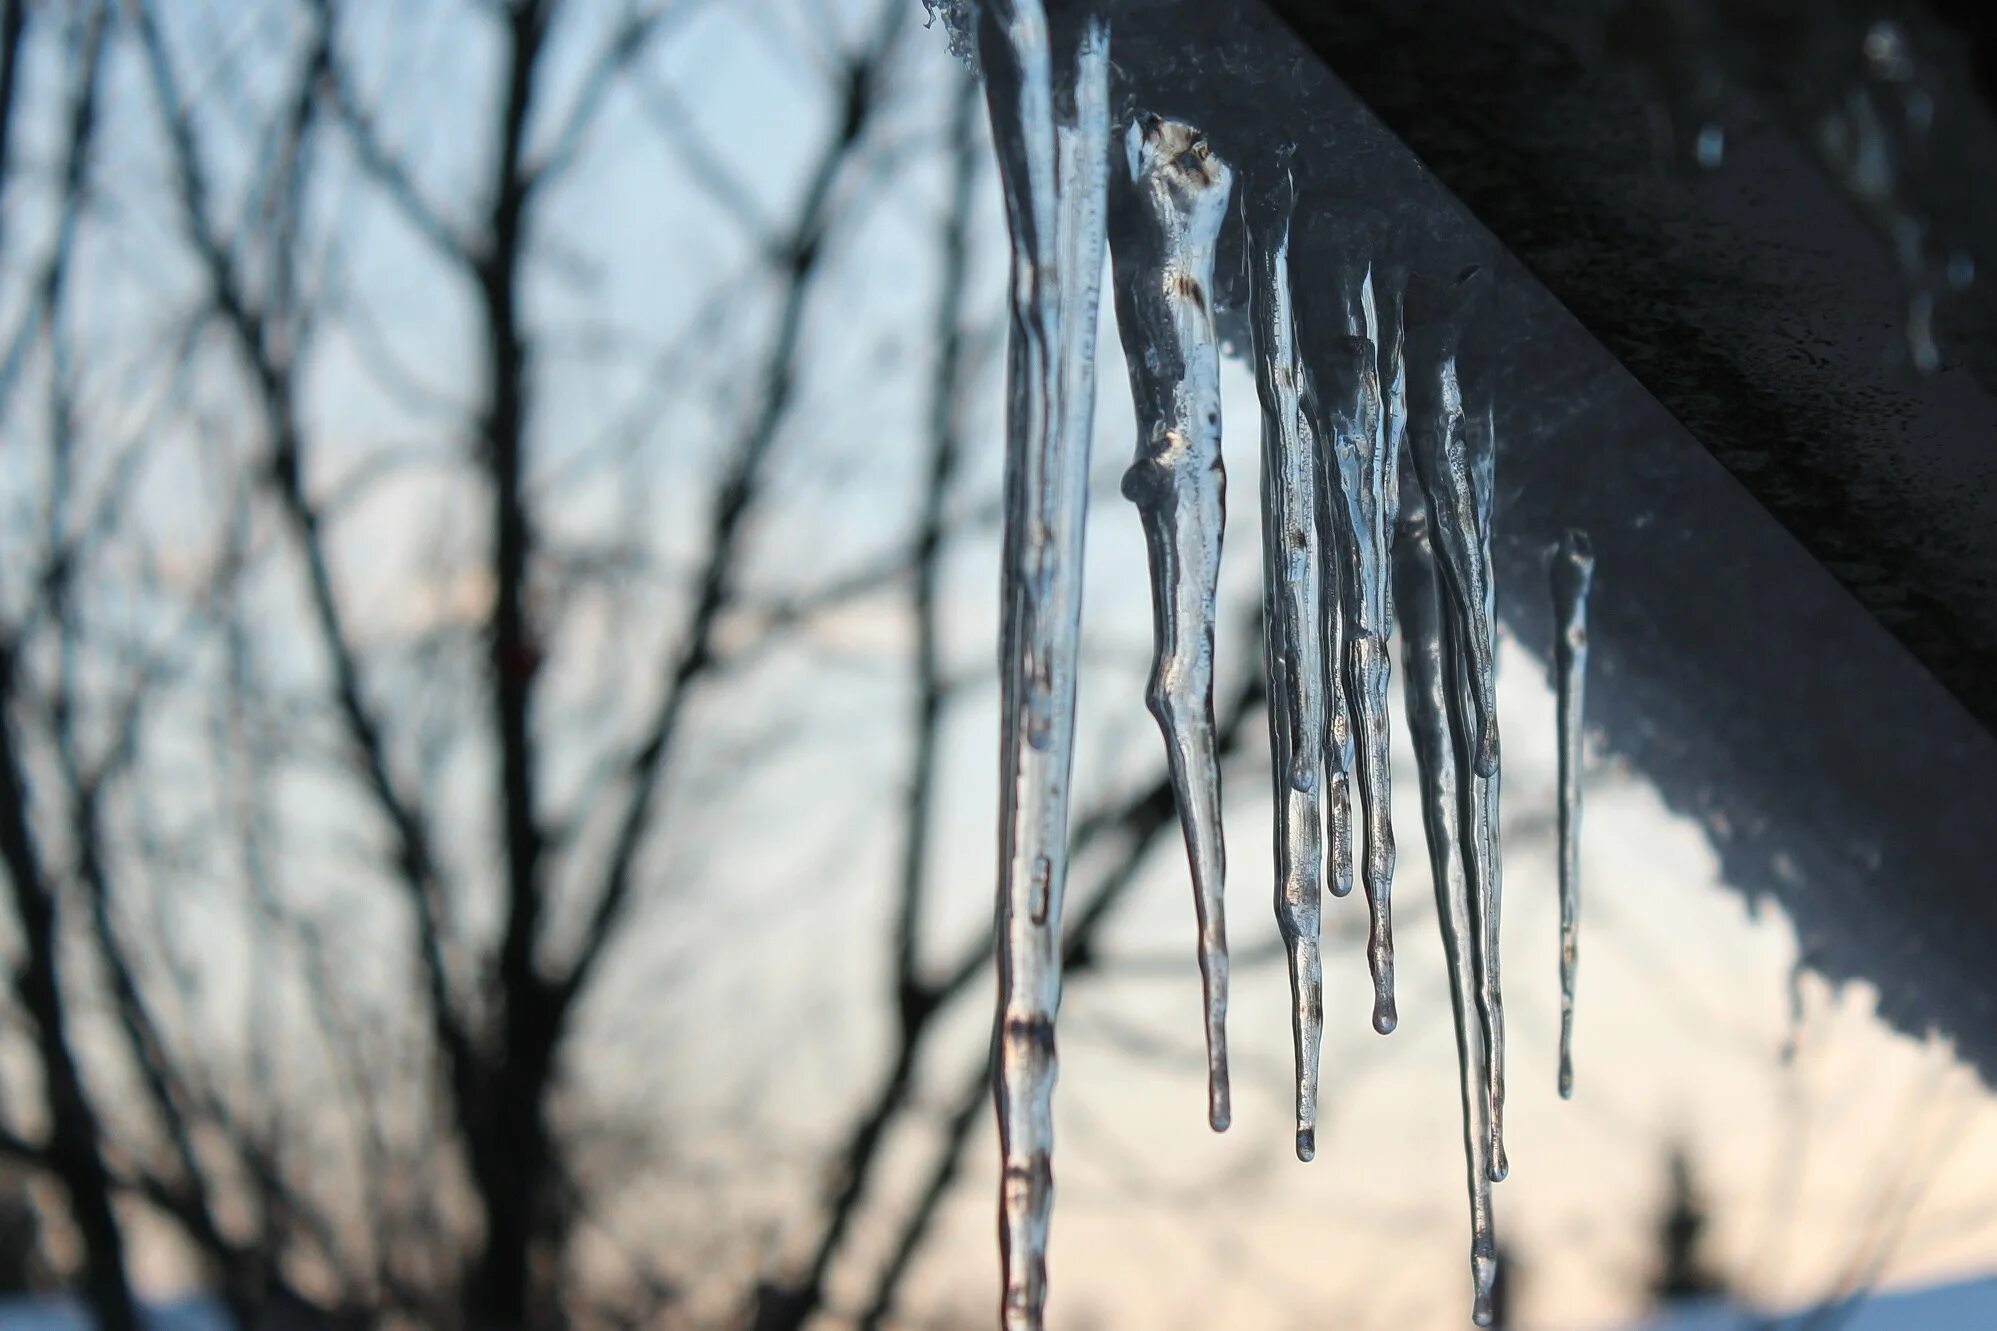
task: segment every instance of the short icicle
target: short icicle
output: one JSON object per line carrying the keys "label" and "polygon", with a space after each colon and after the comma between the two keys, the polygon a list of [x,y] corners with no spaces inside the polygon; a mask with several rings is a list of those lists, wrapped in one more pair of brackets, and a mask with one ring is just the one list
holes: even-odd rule
{"label": "short icicle", "polygon": [[1410,280],[1405,300],[1408,434],[1409,450],[1431,517],[1432,535],[1452,619],[1467,620],[1476,725],[1475,772],[1486,777],[1497,770],[1499,750],[1488,565],[1480,559],[1467,427],[1457,370],[1457,347],[1468,306],[1481,289],[1481,269],[1472,266],[1450,281]]}
{"label": "short icicle", "polygon": [[[1396,1027],[1391,918],[1391,887],[1395,856],[1391,817],[1390,707],[1392,608],[1390,557],[1394,518],[1398,504],[1398,467],[1390,444],[1393,434],[1382,395],[1376,338],[1380,333],[1369,275],[1348,304],[1345,327],[1305,325],[1311,387],[1308,399],[1320,445],[1320,467],[1328,497],[1321,515],[1329,540],[1336,543],[1346,704],[1351,708],[1358,783],[1364,808],[1364,851],[1357,857],[1370,912],[1368,955],[1374,990],[1373,1028],[1385,1035]],[[1365,332],[1347,332],[1360,323]]]}
{"label": "short icicle", "polygon": [[[1356,764],[1354,711],[1346,685],[1346,624],[1351,595],[1345,584],[1354,563],[1333,436],[1322,414],[1307,352],[1303,404],[1318,446],[1320,478],[1316,519],[1319,541],[1325,708],[1326,831],[1325,874],[1327,891],[1340,898],[1350,894],[1354,875],[1351,778]],[[1339,281],[1336,291],[1348,303],[1343,313],[1347,334],[1368,337],[1376,326],[1370,273],[1362,281]],[[1308,300],[1299,311],[1299,337],[1308,342],[1311,314]]]}
{"label": "short icicle", "polygon": [[1498,805],[1498,737],[1495,684],[1495,584],[1489,541],[1494,442],[1488,417],[1473,429],[1465,414],[1457,368],[1457,346],[1469,302],[1477,292],[1479,270],[1472,267],[1449,282],[1411,280],[1406,300],[1409,424],[1408,451],[1428,516],[1428,532],[1443,591],[1443,647],[1452,685],[1449,714],[1462,765],[1460,825],[1469,869],[1477,1003],[1486,1046],[1485,1112],[1492,1138],[1488,1161],[1495,1181],[1509,1172],[1503,1144],[1504,1033],[1499,946],[1501,899]]}
{"label": "short icicle", "polygon": [[1275,807],[1276,917],[1288,956],[1292,996],[1296,1094],[1296,1153],[1303,1161],[1314,1157],[1319,1048],[1322,1034],[1320,780],[1323,764],[1324,708],[1315,489],[1319,484],[1311,428],[1304,412],[1289,268],[1290,221],[1296,195],[1287,164],[1278,163],[1267,178],[1244,190],[1242,207],[1250,281],[1250,316],[1262,420],[1262,513],[1265,565],[1264,632]]}
{"label": "short icicle", "polygon": [[[1336,486],[1324,458],[1325,437],[1314,424],[1320,469],[1316,500],[1320,585],[1320,614],[1324,709],[1323,763],[1325,775],[1324,804],[1325,817],[1324,884],[1333,897],[1349,896],[1354,878],[1351,778],[1355,757],[1352,710],[1345,685],[1345,544],[1337,538]],[[1306,418],[1315,422],[1321,419],[1314,403],[1314,391],[1307,373],[1304,388]]]}
{"label": "short icicle", "polygon": [[1580,900],[1579,832],[1580,828],[1585,690],[1588,648],[1587,617],[1595,560],[1587,533],[1569,529],[1555,550],[1550,579],[1556,630],[1554,649],[1558,695],[1558,806],[1561,1018],[1559,1044],[1558,1087],[1561,1098],[1571,1098],[1573,1091],[1572,1044]]}
{"label": "short icicle", "polygon": [[1462,835],[1459,754],[1449,722],[1452,696],[1458,692],[1444,638],[1448,632],[1427,518],[1419,493],[1405,495],[1394,552],[1394,574],[1403,635],[1404,687],[1411,736],[1417,759],[1425,835],[1431,863],[1438,917],[1446,958],[1458,1056],[1472,1234],[1473,1319],[1479,1326],[1492,1324],[1497,1267],[1492,1199],[1491,1139],[1485,1106],[1486,1054],[1475,999],[1476,953]]}
{"label": "short icicle", "polygon": [[988,0],[980,7],[979,50],[1012,243],[1001,646],[1001,813],[998,905],[999,993],[995,1095],[1003,1164],[1000,1221],[1003,1291],[1001,1318],[1006,1331],[1039,1331],[1046,1299],[1046,1255],[1052,1200],[1052,1095],[1056,1072],[1055,1025],[1061,986],[1061,909],[1065,878],[1086,495],[1094,398],[1095,335],[1104,244],[1109,139],[1107,30],[1093,21],[1057,42],[1039,0]]}
{"label": "short icicle", "polygon": [[1122,481],[1123,494],[1138,507],[1149,553],[1156,647],[1146,703],[1162,730],[1193,881],[1208,1058],[1208,1115],[1213,1130],[1225,1130],[1231,1120],[1225,1029],[1228,994],[1228,962],[1223,907],[1225,861],[1213,702],[1216,597],[1225,520],[1225,471],[1222,458],[1218,347],[1211,312],[1214,253],[1232,187],[1232,172],[1190,125],[1146,115],[1130,126],[1126,139],[1128,171],[1115,173],[1111,191],[1112,254],[1116,309],[1137,415],[1137,457]]}

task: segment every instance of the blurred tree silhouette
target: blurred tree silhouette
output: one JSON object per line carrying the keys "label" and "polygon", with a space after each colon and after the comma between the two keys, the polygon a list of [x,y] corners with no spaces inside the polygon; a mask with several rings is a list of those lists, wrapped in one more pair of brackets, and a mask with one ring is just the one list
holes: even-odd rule
{"label": "blurred tree silhouette", "polygon": [[[963,1080],[937,1157],[894,1230],[859,1321],[881,1324],[987,1107],[983,1064],[931,1050],[944,1016],[983,1001],[990,940],[975,936],[939,966],[924,947],[943,729],[961,694],[941,639],[943,560],[965,527],[992,528],[996,505],[958,495],[964,398],[996,356],[995,319],[972,318],[970,234],[987,186],[981,100],[938,48],[909,59],[922,11],[907,0],[749,14],[699,1],[476,0],[423,12],[453,43],[433,89],[406,64],[420,19],[361,0],[262,0],[238,10],[121,0],[38,7],[11,0],[0,23],[0,410],[11,460],[0,496],[0,850],[13,922],[4,1035],[37,1075],[0,1107],[4,1154],[55,1181],[80,1244],[71,1280],[105,1328],[134,1327],[133,1244],[166,1230],[186,1245],[238,1325],[403,1323],[501,1329],[713,1321],[796,1328],[823,1310],[894,1133],[913,1119],[924,1060]],[[839,1141],[802,1262],[768,1262],[732,1308],[694,1309],[688,1283],[702,1250],[619,1219],[670,1129],[593,1098],[578,1067],[631,1017],[602,996],[631,931],[710,831],[668,812],[695,795],[700,751],[728,745],[699,699],[840,608],[889,594],[909,629],[907,754],[885,805],[898,827],[883,996],[894,1014],[891,1053]],[[941,182],[942,211],[915,226],[935,274],[907,444],[921,487],[887,553],[835,571],[787,550],[767,524],[785,453],[823,435],[811,360],[830,361],[857,235],[884,216],[881,182],[922,167]],[[804,72],[793,188],[750,179],[673,90],[672,48],[705,18],[747,24]],[[641,139],[649,187],[693,198],[713,221],[706,290],[675,276],[660,327],[618,327],[615,293],[642,280],[592,251],[634,208],[622,195]],[[1099,932],[1173,822],[1168,788],[1155,773],[1078,810],[1077,841],[1109,851],[1077,885],[1071,961],[1085,982]],[[1225,709],[1231,744],[1257,701],[1252,682]],[[775,558],[794,575],[772,586],[751,567]]]}
{"label": "blurred tree silhouette", "polygon": [[[833,108],[788,224],[745,238],[750,270],[687,306],[685,335],[711,335],[716,305],[768,293],[773,310],[743,383],[698,383],[662,357],[647,389],[726,403],[707,511],[677,535],[678,585],[641,587],[647,556],[610,533],[578,547],[547,461],[618,471],[572,443],[538,398],[558,329],[537,324],[532,287],[567,260],[554,216],[614,97],[639,98],[680,165],[667,187],[703,190],[739,209],[739,195],[659,79],[659,52],[705,5],[473,4],[451,18],[481,58],[446,160],[419,161],[384,71],[379,9],[324,0],[259,4],[232,18],[154,2],[33,8],[16,0],[0,28],[0,147],[8,190],[7,357],[1,383],[14,471],[0,636],[0,838],[19,937],[9,1026],[32,1039],[46,1103],[21,1107],[11,1152],[60,1180],[83,1245],[80,1282],[103,1326],[133,1326],[126,1224],[135,1198],[189,1239],[244,1325],[284,1302],[343,1316],[397,1308],[430,1325],[552,1326],[587,1317],[567,1278],[570,1238],[602,1199],[582,1196],[555,1108],[576,1019],[645,888],[693,697],[728,664],[716,640],[740,606],[744,548],[794,412],[808,310],[884,156],[876,113],[893,96],[910,7],[883,0],[865,33],[818,32]],[[387,570],[457,599],[410,641],[383,635],[354,514],[421,469],[443,484],[437,512],[478,515],[479,563]],[[464,395],[441,405],[372,328],[356,214],[418,246],[399,282],[468,300]],[[220,913],[250,1026],[241,1042],[191,1026],[190,976],[206,969],[140,916],[220,881],[193,909]],[[369,904],[399,899],[421,1038],[398,1046],[377,1024],[401,987],[345,961]],[[353,423],[314,400],[318,377],[355,358],[373,360],[422,442],[353,441]],[[278,1009],[295,990],[324,1048],[324,1084],[293,1090]],[[623,603],[675,621],[631,671],[587,670],[638,649],[588,622]],[[580,683],[633,700],[603,735],[564,726]],[[301,881],[332,873],[345,895],[315,907]],[[311,866],[301,848],[329,833],[350,843]],[[646,1270],[633,1284],[670,1303],[673,1279]],[[452,800],[467,769],[490,797]],[[355,1172],[326,1176],[327,1150]]]}
{"label": "blurred tree silhouette", "polygon": [[23,1172],[10,1165],[0,1167],[0,1297],[44,1292],[55,1282],[44,1245],[42,1218]]}
{"label": "blurred tree silhouette", "polygon": [[1691,1157],[1683,1144],[1674,1146],[1667,1157],[1668,1185],[1667,1201],[1656,1225],[1658,1264],[1647,1289],[1655,1307],[1665,1308],[1690,1301],[1720,1298],[1728,1293],[1727,1281],[1709,1265],[1703,1247],[1709,1220],[1706,1205],[1694,1178]]}

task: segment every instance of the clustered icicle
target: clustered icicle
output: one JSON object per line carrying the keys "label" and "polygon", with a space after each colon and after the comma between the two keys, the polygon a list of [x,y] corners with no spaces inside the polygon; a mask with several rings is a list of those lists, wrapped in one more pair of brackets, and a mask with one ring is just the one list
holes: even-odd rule
{"label": "clustered icicle", "polygon": [[[1136,410],[1137,453],[1122,482],[1145,530],[1156,642],[1146,701],[1162,732],[1192,876],[1208,1057],[1208,1118],[1216,1132],[1230,1123],[1225,1024],[1228,991],[1220,769],[1214,718],[1215,601],[1226,512],[1212,275],[1221,230],[1238,195],[1261,423],[1264,643],[1274,799],[1275,913],[1291,979],[1297,1156],[1314,1157],[1322,1017],[1322,896],[1345,896],[1356,876],[1368,900],[1374,1029],[1394,1030],[1389,698],[1397,601],[1402,620],[1403,682],[1455,1022],[1472,1227],[1473,1318],[1489,1323],[1496,1275],[1491,1185],[1503,1179],[1504,1026],[1499,957],[1501,891],[1493,501],[1496,438],[1492,412],[1466,413],[1456,351],[1482,274],[1402,279],[1362,263],[1299,295],[1290,250],[1297,191],[1285,157],[1236,175],[1194,126],[1148,114],[1128,124],[1115,154],[1108,113],[1108,31],[1094,20],[1052,28],[1039,0],[984,0],[976,32],[1012,242],[1003,586],[999,1013],[994,1081],[1003,1161],[1000,1227],[1007,1331],[1042,1327],[1052,1186],[1052,1104],[1083,550],[1099,274],[1111,235],[1116,313]],[[1585,606],[1592,556],[1577,532],[1557,552],[1553,583],[1560,626],[1562,1094],[1569,1093]]]}
{"label": "clustered icicle", "polygon": [[1318,1065],[1323,1020],[1320,946],[1322,881],[1320,775],[1325,721],[1316,491],[1318,473],[1311,425],[1304,407],[1304,381],[1289,281],[1289,229],[1295,191],[1286,168],[1265,187],[1244,196],[1243,212],[1250,281],[1250,311],[1262,422],[1262,527],[1264,562],[1264,650],[1274,793],[1275,913],[1289,963],[1295,1064],[1296,1153],[1302,1161],[1314,1158]]}
{"label": "clustered icicle", "polygon": [[1221,450],[1219,355],[1210,306],[1215,249],[1232,187],[1232,173],[1191,126],[1148,116],[1130,126],[1126,139],[1128,172],[1116,174],[1111,194],[1113,224],[1119,240],[1113,254],[1115,302],[1137,413],[1137,458],[1123,478],[1122,492],[1137,506],[1145,533],[1152,580],[1156,650],[1146,701],[1162,731],[1193,878],[1208,1049],[1209,1121],[1215,1131],[1225,1130],[1231,1118],[1225,1038],[1228,968],[1223,902],[1225,863],[1213,701],[1215,608],[1225,516],[1225,472]]}

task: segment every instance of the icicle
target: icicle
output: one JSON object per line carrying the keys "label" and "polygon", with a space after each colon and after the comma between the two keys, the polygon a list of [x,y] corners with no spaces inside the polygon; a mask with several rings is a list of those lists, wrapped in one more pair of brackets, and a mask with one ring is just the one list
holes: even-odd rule
{"label": "icicle", "polygon": [[1579,841],[1585,681],[1588,649],[1587,612],[1594,567],[1593,549],[1585,531],[1569,530],[1555,551],[1550,580],[1557,632],[1554,649],[1558,688],[1558,805],[1561,1011],[1558,1086],[1561,1097],[1571,1099],[1573,1087],[1572,1042],[1580,899]]}
{"label": "icicle", "polygon": [[1104,243],[1109,136],[1107,31],[1099,22],[1084,23],[1072,51],[1057,62],[1041,0],[986,0],[980,11],[979,47],[1012,244],[1001,669],[1002,691],[998,1053],[994,1086],[1003,1161],[1000,1227],[1004,1288],[1001,1323],[1011,1331],[1038,1331],[1046,1296],[1045,1260],[1052,1199],[1052,1093],[1056,1073],[1055,1020],[1060,997],[1061,933],[1088,466],[1093,407],[1094,344]]}
{"label": "icicle", "polygon": [[1492,440],[1487,431],[1471,431],[1465,418],[1456,366],[1457,339],[1479,270],[1471,267],[1449,283],[1411,282],[1406,307],[1409,371],[1408,451],[1429,518],[1430,540],[1441,576],[1447,630],[1443,639],[1457,702],[1452,711],[1463,764],[1461,821],[1467,832],[1478,1005],[1489,1055],[1485,1106],[1493,1137],[1490,1159],[1494,1180],[1508,1172],[1502,1141],[1504,1038],[1499,964],[1498,737],[1495,695],[1495,588],[1488,540]]}
{"label": "icicle", "polygon": [[[1500,767],[1485,775],[1476,774],[1469,757],[1474,731],[1471,715],[1473,654],[1458,649],[1452,653],[1456,669],[1456,732],[1464,769],[1469,772],[1464,822],[1470,830],[1466,850],[1471,868],[1473,926],[1478,948],[1478,1002],[1486,1040],[1492,1179],[1501,1182],[1509,1171],[1503,1140],[1506,1049],[1502,995],[1500,929],[1502,898],[1500,818]],[[1494,666],[1496,653],[1495,573],[1491,547],[1496,445],[1494,415],[1488,403],[1481,419],[1470,424],[1466,434],[1476,539],[1473,554],[1484,591],[1483,622],[1489,635],[1484,644]]]}
{"label": "icicle", "polygon": [[1407,384],[1409,450],[1431,518],[1432,534],[1453,619],[1464,623],[1474,683],[1473,700],[1476,723],[1475,772],[1486,777],[1498,768],[1498,743],[1488,563],[1481,559],[1468,437],[1456,367],[1456,353],[1465,309],[1478,288],[1479,269],[1472,266],[1447,285],[1424,281],[1411,282],[1407,307],[1407,358],[1414,363]]}
{"label": "icicle", "polygon": [[1360,870],[1371,913],[1368,952],[1374,987],[1373,1027],[1384,1035],[1396,1026],[1391,925],[1391,882],[1395,858],[1390,809],[1390,639],[1392,606],[1389,560],[1398,486],[1396,462],[1389,446],[1394,432],[1383,402],[1379,368],[1383,358],[1372,338],[1379,333],[1368,276],[1346,324],[1365,323],[1368,335],[1321,335],[1307,326],[1311,359],[1309,407],[1320,442],[1320,466],[1327,497],[1320,519],[1336,549],[1346,702],[1352,711],[1360,792],[1364,804],[1365,844]]}
{"label": "icicle", "polygon": [[1146,703],[1162,729],[1193,880],[1205,1007],[1210,1125],[1224,1131],[1231,1120],[1225,1036],[1228,970],[1223,904],[1225,862],[1212,695],[1216,600],[1225,514],[1217,344],[1210,309],[1215,246],[1231,193],[1232,175],[1194,127],[1146,115],[1127,134],[1128,177],[1117,181],[1111,192],[1116,309],[1137,413],[1138,457],[1123,479],[1123,494],[1138,506],[1147,542],[1153,594],[1155,654]]}
{"label": "icicle", "polygon": [[[1345,682],[1348,603],[1353,599],[1345,587],[1348,570],[1353,564],[1333,435],[1323,417],[1313,376],[1307,370],[1303,387],[1305,412],[1317,439],[1320,474],[1316,520],[1319,538],[1322,634],[1326,705],[1325,762],[1326,777],[1326,888],[1335,897],[1347,896],[1352,888],[1354,848],[1351,821],[1351,776],[1356,760],[1352,707]],[[1342,314],[1347,335],[1370,337],[1375,326],[1370,271],[1357,281],[1339,281],[1336,292],[1351,299]],[[1299,325],[1309,324],[1308,309],[1300,312]]]}
{"label": "icicle", "polygon": [[1296,1093],[1296,1152],[1303,1161],[1314,1156],[1319,1046],[1322,1032],[1320,790],[1324,728],[1315,488],[1319,484],[1311,428],[1304,414],[1289,273],[1289,226],[1295,195],[1287,165],[1278,165],[1261,191],[1244,191],[1243,211],[1250,279],[1250,313],[1262,418],[1262,512],[1265,565],[1264,630],[1275,803],[1276,915],[1288,954],[1292,995]]}
{"label": "icicle", "polygon": [[[1344,681],[1345,643],[1344,543],[1339,539],[1336,488],[1325,453],[1325,437],[1312,425],[1319,448],[1315,512],[1319,561],[1321,658],[1324,699],[1323,763],[1325,775],[1325,819],[1324,880],[1326,890],[1335,898],[1349,895],[1353,882],[1353,842],[1350,781],[1355,759],[1352,713]],[[1302,388],[1306,420],[1320,421],[1310,376],[1306,373]]]}
{"label": "icicle", "polygon": [[1394,575],[1402,621],[1405,699],[1422,792],[1423,820],[1448,971],[1457,1046],[1472,1233],[1473,1320],[1479,1325],[1491,1324],[1497,1270],[1491,1185],[1493,1174],[1489,1126],[1485,1110],[1486,1058],[1475,1001],[1476,951],[1460,821],[1459,757],[1447,717],[1458,690],[1445,642],[1448,625],[1441,609],[1435,557],[1420,494],[1406,494],[1394,549]]}

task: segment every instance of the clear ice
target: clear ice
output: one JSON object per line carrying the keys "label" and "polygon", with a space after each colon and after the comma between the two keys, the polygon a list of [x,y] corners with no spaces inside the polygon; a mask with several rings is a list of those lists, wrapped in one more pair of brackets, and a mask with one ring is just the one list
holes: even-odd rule
{"label": "clear ice", "polygon": [[1569,529],[1556,550],[1549,575],[1556,630],[1554,649],[1558,698],[1558,816],[1560,928],[1560,1021],[1558,1087],[1561,1098],[1571,1098],[1573,1089],[1572,1043],[1580,900],[1579,838],[1588,637],[1587,616],[1595,559],[1587,533]]}
{"label": "clear ice", "polygon": [[1457,371],[1457,351],[1465,311],[1479,289],[1481,270],[1472,266],[1450,282],[1411,280],[1406,303],[1408,433],[1409,453],[1430,513],[1432,532],[1452,622],[1464,622],[1474,685],[1472,697],[1476,722],[1475,771],[1487,777],[1498,768],[1498,749],[1489,558],[1481,558],[1469,433]]}
{"label": "clear ice", "polygon": [[1057,46],[1040,0],[986,0],[979,13],[978,44],[1011,241],[1011,264],[1001,648],[1001,838],[998,899],[999,999],[995,1092],[1003,1165],[1001,1191],[1002,1325],[1010,1331],[1039,1331],[1046,1297],[1046,1253],[1052,1202],[1052,1095],[1056,1073],[1055,1023],[1061,987],[1061,907],[1065,878],[1086,501],[1094,395],[1095,334],[1105,239],[1109,138],[1107,29],[1091,20]]}
{"label": "clear ice", "polygon": [[1279,164],[1266,180],[1251,181],[1242,198],[1254,361],[1262,414],[1261,483],[1264,566],[1264,637],[1274,794],[1275,913],[1287,956],[1291,986],[1295,1071],[1296,1154],[1304,1161],[1314,1157],[1318,1066],[1323,1021],[1320,940],[1322,897],[1320,777],[1324,763],[1325,709],[1316,492],[1320,481],[1312,428],[1304,407],[1305,375],[1300,361],[1289,271],[1290,221],[1296,197],[1288,166]]}
{"label": "clear ice", "polygon": [[1402,379],[1399,322],[1381,320],[1369,272],[1346,301],[1340,328],[1305,325],[1310,370],[1307,403],[1319,443],[1325,540],[1334,548],[1344,685],[1364,813],[1364,849],[1359,868],[1370,910],[1368,956],[1374,989],[1373,1027],[1384,1035],[1396,1026],[1391,921],[1391,886],[1395,857],[1391,820],[1390,689],[1393,602],[1389,561],[1398,496],[1397,419],[1406,415],[1396,400]]}
{"label": "clear ice", "polygon": [[1138,507],[1147,543],[1154,609],[1155,653],[1146,704],[1162,730],[1193,881],[1208,1058],[1208,1116],[1213,1130],[1225,1130],[1231,1117],[1225,1036],[1229,970],[1223,908],[1225,861],[1213,701],[1216,597],[1225,520],[1225,471],[1222,454],[1218,346],[1210,309],[1215,250],[1232,189],[1232,172],[1190,125],[1147,115],[1129,127],[1126,138],[1127,171],[1114,177],[1111,190],[1112,261],[1116,311],[1137,413],[1137,457],[1123,478],[1122,493]]}
{"label": "clear ice", "polygon": [[[1500,929],[1503,885],[1500,828],[1500,767],[1494,766],[1489,775],[1476,774],[1470,763],[1473,656],[1459,649],[1454,653],[1457,677],[1455,727],[1460,760],[1470,775],[1467,782],[1465,819],[1471,830],[1467,849],[1471,868],[1473,927],[1477,945],[1478,1003],[1486,1037],[1492,1180],[1501,1182],[1509,1171],[1503,1138],[1506,1051],[1502,995]],[[1468,423],[1467,434],[1476,540],[1473,556],[1482,573],[1486,657],[1495,671],[1496,647],[1495,571],[1492,550],[1492,520],[1496,442],[1494,413],[1488,405],[1484,415]]]}
{"label": "clear ice", "polygon": [[[1042,1328],[1052,1187],[1052,1109],[1097,309],[1105,245],[1112,249],[1115,304],[1137,418],[1137,453],[1122,482],[1146,534],[1156,641],[1146,700],[1163,736],[1193,883],[1207,1046],[1209,1123],[1218,1131],[1230,1122],[1221,776],[1212,697],[1225,493],[1213,280],[1216,253],[1237,192],[1261,422],[1264,648],[1274,794],[1275,910],[1291,984],[1297,1156],[1314,1157],[1322,1021],[1322,899],[1364,885],[1376,1030],[1394,1029],[1390,732],[1391,644],[1398,607],[1405,636],[1403,683],[1447,969],[1459,1065],[1476,1323],[1491,1323],[1497,1270],[1491,1194],[1503,1176],[1504,1029],[1499,948],[1501,885],[1493,506],[1496,437],[1491,414],[1466,416],[1456,350],[1479,270],[1436,282],[1355,265],[1296,297],[1290,261],[1296,186],[1285,157],[1235,176],[1193,125],[1146,114],[1127,127],[1120,166],[1111,170],[1107,28],[1091,18],[1051,27],[1041,0],[932,0],[960,40],[973,16],[1012,243],[1001,646],[1002,774],[996,1095],[1001,1145],[1002,1325],[1010,1331]],[[1586,605],[1593,563],[1585,535],[1570,531],[1552,567],[1560,695],[1561,1095],[1570,1095]]]}
{"label": "clear ice", "polygon": [[1443,647],[1450,685],[1449,719],[1462,766],[1460,823],[1470,830],[1466,843],[1477,1004],[1487,1053],[1484,1111],[1492,1138],[1489,1163],[1494,1181],[1508,1172],[1503,1145],[1504,1043],[1499,954],[1501,888],[1498,848],[1498,739],[1495,680],[1495,586],[1489,538],[1494,440],[1488,416],[1473,430],[1464,410],[1457,368],[1457,346],[1467,308],[1478,288],[1479,269],[1471,268],[1450,281],[1412,280],[1407,294],[1408,452],[1428,516],[1427,535],[1443,587]]}
{"label": "clear ice", "polygon": [[1405,495],[1394,550],[1394,576],[1403,634],[1404,686],[1410,733],[1418,764],[1425,836],[1432,868],[1438,920],[1446,957],[1458,1056],[1472,1235],[1473,1320],[1479,1325],[1491,1325],[1497,1269],[1491,1187],[1496,1174],[1486,1096],[1488,1060],[1476,1000],[1478,947],[1473,928],[1472,894],[1466,868],[1461,750],[1450,716],[1462,695],[1452,654],[1429,518],[1420,493]]}

